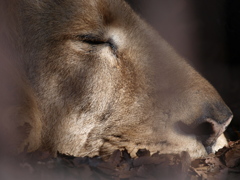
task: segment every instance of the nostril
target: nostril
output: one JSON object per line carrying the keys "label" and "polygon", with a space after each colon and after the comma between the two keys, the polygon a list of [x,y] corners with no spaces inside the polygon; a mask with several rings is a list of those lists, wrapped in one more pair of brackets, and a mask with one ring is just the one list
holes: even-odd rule
{"label": "nostril", "polygon": [[216,129],[212,123],[208,122],[205,122],[197,126],[194,130],[194,134],[198,139],[204,146],[208,154],[212,153],[212,147],[215,143],[219,134],[217,130],[216,132]]}
{"label": "nostril", "polygon": [[208,122],[205,122],[199,125],[194,129],[193,134],[195,134],[197,136],[210,136],[215,133],[214,132],[213,126],[212,124]]}
{"label": "nostril", "polygon": [[190,125],[188,125],[182,122],[181,121],[177,122],[177,126],[178,126],[180,130],[186,134],[193,135],[195,135],[200,142],[205,146],[207,152],[209,153],[212,151],[212,147],[216,142],[219,136],[224,132],[226,128],[229,124],[230,123],[233,116],[231,115],[228,119],[223,122],[219,122],[211,118],[206,118],[203,120],[202,118],[202,123],[201,123],[197,125],[194,123]]}
{"label": "nostril", "polygon": [[215,133],[216,133],[214,129],[214,125],[212,123],[208,122],[204,122],[193,128],[193,126],[186,125],[186,124],[182,122],[178,122],[178,126],[182,132],[186,133],[184,134],[195,135],[198,139],[198,140],[202,142],[204,145],[208,146],[210,145],[208,141],[210,137],[213,137]]}
{"label": "nostril", "polygon": [[181,131],[185,133],[185,134],[189,134],[189,135],[191,134],[197,136],[204,136],[208,137],[213,134],[214,134],[214,130],[213,125],[212,123],[208,122],[201,123],[201,124],[194,128],[193,129],[193,125],[188,125],[180,121],[177,124]]}
{"label": "nostril", "polygon": [[212,133],[210,134],[208,135],[210,135],[207,139],[203,139],[203,144],[207,146],[212,146],[216,141],[218,137],[222,134],[223,134],[227,127],[230,123],[232,119],[233,116],[231,115],[225,122],[221,123],[215,121],[214,119],[208,118],[206,120],[207,123],[211,124],[212,129]]}

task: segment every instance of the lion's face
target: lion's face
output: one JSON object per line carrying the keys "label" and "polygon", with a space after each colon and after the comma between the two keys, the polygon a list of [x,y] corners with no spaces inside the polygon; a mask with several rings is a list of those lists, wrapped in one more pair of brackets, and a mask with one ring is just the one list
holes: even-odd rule
{"label": "lion's face", "polygon": [[42,147],[49,150],[80,156],[108,155],[116,149],[125,148],[134,154],[139,148],[146,148],[153,152],[160,151],[160,153],[177,153],[187,150],[193,158],[206,154],[206,150],[210,152],[218,137],[222,134],[226,127],[230,123],[232,114],[213,87],[180,57],[163,39],[132,11],[130,7],[122,0],[98,0],[94,1],[76,0],[40,0],[34,3],[25,1],[20,7],[22,14],[20,18],[20,36],[19,40],[23,50],[22,56],[27,77],[34,91],[42,117],[43,126],[42,135]]}

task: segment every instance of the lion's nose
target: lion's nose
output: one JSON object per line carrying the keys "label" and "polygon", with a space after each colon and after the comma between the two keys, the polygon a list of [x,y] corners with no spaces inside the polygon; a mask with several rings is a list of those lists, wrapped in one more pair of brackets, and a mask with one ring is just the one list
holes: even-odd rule
{"label": "lion's nose", "polygon": [[223,103],[221,102],[222,103],[209,104],[205,104],[203,108],[203,110],[200,117],[194,121],[191,125],[187,125],[181,122],[178,124],[181,130],[182,129],[185,133],[189,134],[193,134],[197,136],[198,140],[202,142],[209,154],[210,153],[211,153],[212,146],[215,144],[219,136],[225,131],[227,127],[230,123],[233,117],[231,110]]}
{"label": "lion's nose", "polygon": [[205,147],[209,154],[212,150],[212,147],[216,142],[219,136],[224,132],[231,121],[233,116],[231,115],[229,118],[222,123],[220,123],[211,118],[206,118],[204,122],[197,126],[194,130],[195,131],[194,133],[202,143]]}
{"label": "lion's nose", "polygon": [[216,142],[219,136],[225,131],[227,127],[230,123],[233,117],[232,113],[228,107],[223,103],[216,103],[214,104],[209,104],[204,107],[204,112],[202,116],[197,120],[197,126],[195,126],[194,130],[194,134],[196,135],[206,148],[206,149],[210,154],[211,148]]}

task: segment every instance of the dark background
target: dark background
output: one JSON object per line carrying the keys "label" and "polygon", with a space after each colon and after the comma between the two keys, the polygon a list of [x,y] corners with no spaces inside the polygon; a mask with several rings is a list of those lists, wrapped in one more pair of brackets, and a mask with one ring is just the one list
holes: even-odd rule
{"label": "dark background", "polygon": [[233,121],[228,129],[228,134],[231,140],[236,140],[240,138],[239,134],[240,130],[240,0],[155,0],[127,0],[127,1],[139,15],[155,28],[164,39],[174,47],[179,54],[180,54],[212,84],[216,88],[223,98],[226,103],[231,109],[233,111],[234,117]]}

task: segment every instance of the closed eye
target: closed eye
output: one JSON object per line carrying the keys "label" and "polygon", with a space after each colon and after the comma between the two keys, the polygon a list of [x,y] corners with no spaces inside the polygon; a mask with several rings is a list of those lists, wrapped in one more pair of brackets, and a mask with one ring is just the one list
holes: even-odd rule
{"label": "closed eye", "polygon": [[92,34],[88,34],[86,35],[78,35],[77,38],[81,41],[88,44],[93,45],[97,45],[106,43],[106,41],[102,40],[97,36],[91,35]]}
{"label": "closed eye", "polygon": [[95,46],[98,45],[106,44],[107,45],[112,49],[113,53],[117,56],[117,47],[113,40],[112,39],[104,40],[102,39],[98,36],[90,34],[86,34],[88,35],[79,35],[78,34],[77,39],[83,42],[84,43],[86,43],[94,46],[95,44]]}

